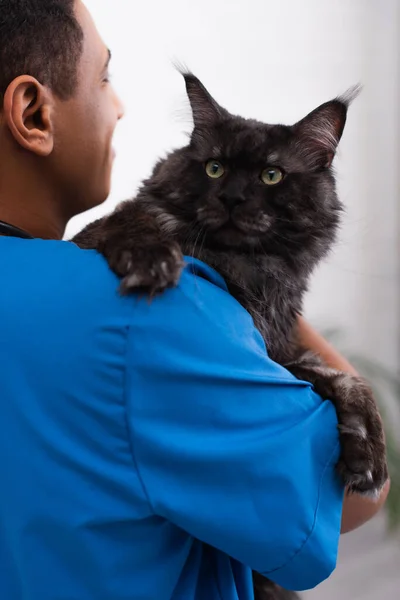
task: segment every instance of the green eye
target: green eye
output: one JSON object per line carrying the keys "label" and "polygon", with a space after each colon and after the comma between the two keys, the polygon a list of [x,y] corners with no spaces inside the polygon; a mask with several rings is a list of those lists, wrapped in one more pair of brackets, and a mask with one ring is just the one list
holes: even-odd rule
{"label": "green eye", "polygon": [[274,167],[271,167],[264,170],[261,175],[261,179],[265,184],[269,186],[273,186],[278,184],[282,181],[284,176],[282,171],[278,168]]}
{"label": "green eye", "polygon": [[207,162],[206,167],[206,172],[209,177],[213,179],[217,179],[223,176],[225,172],[223,165],[219,162],[215,160],[211,160]]}

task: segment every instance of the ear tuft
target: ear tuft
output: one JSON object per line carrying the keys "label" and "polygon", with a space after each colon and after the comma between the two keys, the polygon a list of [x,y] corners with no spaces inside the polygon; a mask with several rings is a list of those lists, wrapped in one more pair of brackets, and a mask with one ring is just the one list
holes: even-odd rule
{"label": "ear tuft", "polygon": [[345,104],[348,109],[352,103],[355,101],[362,91],[362,86],[360,83],[351,87],[345,92],[340,96],[336,99],[338,100],[344,104]]}
{"label": "ear tuft", "polygon": [[176,64],[178,70],[184,78],[187,92],[191,106],[195,128],[206,128],[216,123],[222,119],[228,114],[214,99],[209,93],[205,87],[197,77],[182,65]]}
{"label": "ear tuft", "polygon": [[329,102],[323,104],[312,112],[293,127],[296,137],[296,145],[302,149],[302,152],[310,164],[310,168],[326,168],[330,167],[337,150],[337,148],[342,136],[346,122],[348,109],[350,105],[359,94],[362,87],[358,85],[351,88],[344,94]]}

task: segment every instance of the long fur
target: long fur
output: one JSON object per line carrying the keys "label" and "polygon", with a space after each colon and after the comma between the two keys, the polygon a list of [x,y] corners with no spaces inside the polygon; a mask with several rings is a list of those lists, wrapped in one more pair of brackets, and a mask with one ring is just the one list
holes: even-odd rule
{"label": "long fur", "polygon": [[[345,125],[349,103],[355,95],[355,90],[324,104],[293,126],[271,125],[231,115],[214,100],[203,85],[193,74],[186,72],[184,76],[194,118],[194,128],[189,145],[170,154],[156,165],[152,175],[142,186],[136,198],[121,205],[114,214],[89,226],[73,240],[83,248],[96,248],[106,256],[112,269],[123,278],[123,290],[127,293],[141,287],[153,294],[177,283],[183,264],[182,253],[196,257],[213,267],[225,278],[230,291],[251,314],[266,343],[267,350],[272,359],[286,366],[297,376],[311,382],[322,397],[331,399],[335,404],[341,429],[343,450],[338,469],[348,489],[364,493],[376,493],[387,478],[385,448],[382,424],[369,386],[362,380],[327,368],[315,357],[305,353],[298,343],[296,325],[312,272],[333,246],[339,226],[342,207],[337,195],[332,162]],[[256,600],[288,600],[297,597],[259,575],[254,574]],[[276,185],[266,185],[263,172],[282,173],[282,180]],[[209,177],[206,166],[217,161],[221,177]]]}

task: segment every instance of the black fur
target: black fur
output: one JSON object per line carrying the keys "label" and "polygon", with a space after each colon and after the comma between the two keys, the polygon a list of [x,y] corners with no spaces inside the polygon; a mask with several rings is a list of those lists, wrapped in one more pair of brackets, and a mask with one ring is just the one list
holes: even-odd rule
{"label": "black fur", "polygon": [[[363,380],[327,368],[315,357],[304,352],[296,338],[296,324],[312,272],[331,249],[337,234],[342,207],[337,195],[332,162],[345,125],[351,94],[322,105],[294,126],[271,125],[231,115],[212,98],[198,79],[189,73],[184,73],[186,85],[194,116],[194,129],[189,145],[172,153],[157,164],[152,175],[143,185],[136,199],[120,206],[115,213],[89,226],[73,240],[83,248],[96,248],[105,255],[113,269],[123,278],[122,288],[125,293],[142,288],[153,295],[178,282],[183,263],[182,253],[197,257],[220,272],[227,282],[230,291],[250,313],[264,338],[271,358],[285,365],[297,376],[312,382],[319,393],[334,402],[339,418],[343,450],[338,469],[349,490],[361,493],[378,493],[387,478],[385,447],[382,425],[370,388]],[[255,593],[258,600],[286,600],[295,597],[259,575],[255,575]],[[262,174],[266,169],[284,177],[277,185],[266,185]],[[225,170],[220,178],[211,178],[206,170],[210,160],[219,164],[213,170]]]}

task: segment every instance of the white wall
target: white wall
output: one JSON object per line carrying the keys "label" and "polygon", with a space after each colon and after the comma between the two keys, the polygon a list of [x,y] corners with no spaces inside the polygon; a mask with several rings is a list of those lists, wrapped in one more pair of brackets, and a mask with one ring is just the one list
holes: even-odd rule
{"label": "white wall", "polygon": [[307,304],[307,313],[318,324],[340,326],[346,331],[350,344],[395,365],[398,359],[399,308],[398,285],[399,262],[397,241],[398,225],[398,110],[399,104],[398,69],[398,2],[394,0],[279,0],[145,0],[86,0],[103,35],[113,52],[112,70],[114,83],[126,106],[127,114],[116,135],[117,158],[112,195],[108,203],[101,209],[77,218],[69,225],[68,236],[98,215],[111,210],[118,201],[132,195],[141,179],[148,174],[155,160],[167,150],[185,143],[184,131],[190,130],[190,114],[185,97],[183,82],[170,63],[175,59],[184,62],[200,77],[220,102],[233,112],[271,122],[293,122],[318,105],[360,81],[365,85],[363,93],[352,107],[337,163],[341,195],[348,209],[341,241],[334,255],[317,273]]}

